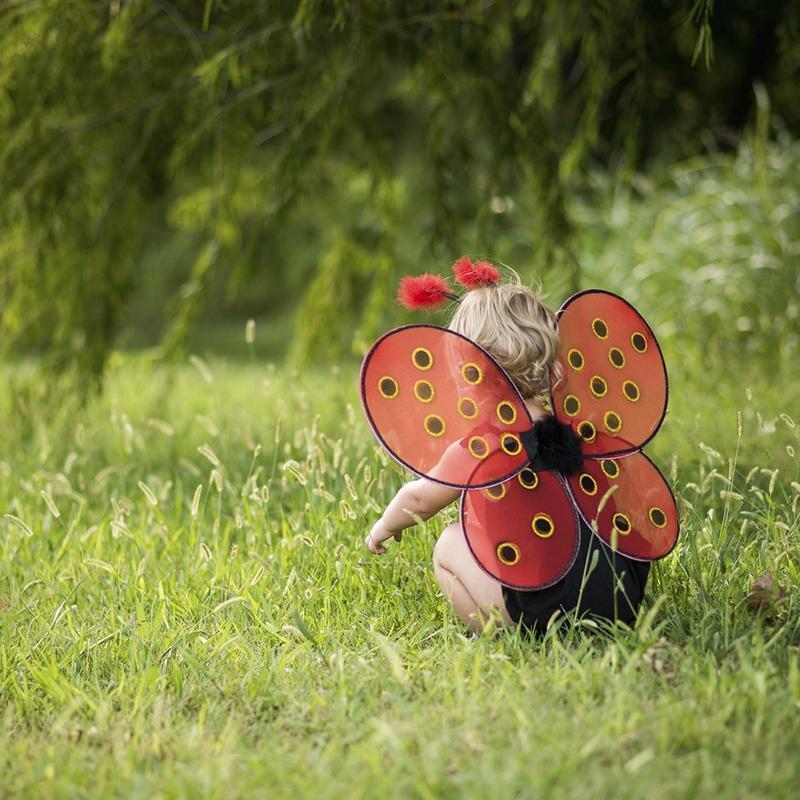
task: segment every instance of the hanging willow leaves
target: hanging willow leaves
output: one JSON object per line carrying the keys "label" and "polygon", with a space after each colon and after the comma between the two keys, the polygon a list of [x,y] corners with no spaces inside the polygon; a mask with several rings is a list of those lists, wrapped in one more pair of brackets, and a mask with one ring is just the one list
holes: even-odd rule
{"label": "hanging willow leaves", "polygon": [[392,299],[386,287],[398,273],[444,263],[463,251],[490,252],[508,231],[503,211],[523,189],[534,201],[514,213],[524,237],[509,249],[521,269],[554,270],[567,290],[581,284],[568,199],[583,191],[588,165],[637,168],[658,152],[696,152],[700,131],[737,129],[748,121],[754,78],[775,89],[775,110],[791,130],[799,127],[796,79],[798,12],[786,4],[735,2],[716,9],[710,0],[687,2],[548,0],[521,2],[243,2],[45,0],[0,6],[0,331],[3,347],[36,348],[47,353],[51,367],[99,377],[124,325],[135,325],[131,303],[144,286],[153,285],[143,326],[158,326],[166,350],[180,349],[204,306],[248,296],[276,309],[301,298],[299,354],[348,352],[377,327]]}

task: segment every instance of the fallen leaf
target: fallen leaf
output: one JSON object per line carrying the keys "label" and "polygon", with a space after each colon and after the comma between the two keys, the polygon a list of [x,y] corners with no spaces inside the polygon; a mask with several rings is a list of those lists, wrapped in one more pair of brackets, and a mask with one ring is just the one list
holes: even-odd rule
{"label": "fallen leaf", "polygon": [[0,611],[3,611],[10,606],[8,602],[4,597],[0,596]]}
{"label": "fallen leaf", "polygon": [[676,674],[675,670],[672,664],[671,649],[668,640],[663,635],[658,641],[648,647],[642,655],[642,660],[646,666],[650,668],[653,672],[663,677],[671,683],[675,680]]}
{"label": "fallen leaf", "polygon": [[775,582],[771,573],[765,572],[753,580],[747,598],[747,603],[750,610],[755,611],[770,609],[774,605],[779,603],[785,599],[787,595],[783,588]]}

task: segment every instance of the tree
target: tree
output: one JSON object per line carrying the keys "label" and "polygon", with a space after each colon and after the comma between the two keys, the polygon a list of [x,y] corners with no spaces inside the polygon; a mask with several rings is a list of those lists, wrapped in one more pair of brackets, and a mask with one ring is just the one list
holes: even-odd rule
{"label": "tree", "polygon": [[[565,272],[574,287],[580,283],[566,198],[581,191],[587,165],[630,170],[665,152],[696,149],[700,132],[711,131],[722,143],[747,121],[753,79],[764,81],[789,129],[797,130],[798,10],[791,4],[738,0],[713,17],[714,2],[540,0],[523,2],[321,2],[144,0],[9,2],[0,7],[0,318],[4,343],[43,347],[56,367],[99,377],[118,331],[149,241],[181,234],[191,255],[178,266],[178,288],[163,303],[171,309],[165,345],[177,347],[221,274],[232,291],[268,279],[278,297],[306,288],[300,349],[342,346],[343,316],[378,324],[396,270],[408,271],[427,258],[459,255],[465,223],[475,232],[475,247],[490,246],[503,224],[490,209],[525,186],[536,198],[523,265],[546,264]],[[422,240],[412,245],[404,240],[410,215]],[[328,291],[334,278],[343,291]]]}

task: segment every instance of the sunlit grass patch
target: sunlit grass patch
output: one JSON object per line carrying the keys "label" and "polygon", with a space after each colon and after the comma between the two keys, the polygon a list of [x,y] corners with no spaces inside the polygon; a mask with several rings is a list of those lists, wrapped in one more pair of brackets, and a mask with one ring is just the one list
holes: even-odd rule
{"label": "sunlit grass patch", "polygon": [[[107,393],[83,410],[29,407],[24,426],[6,409],[0,471],[2,573],[0,577],[0,770],[5,794],[31,796],[246,796],[595,796],[601,792],[646,797],[782,795],[798,782],[800,686],[798,600],[800,481],[797,470],[797,425],[765,387],[737,404],[717,402],[714,417],[696,418],[713,400],[675,397],[655,454],[676,488],[685,524],[679,548],[654,569],[640,623],[632,630],[563,620],[540,642],[509,632],[471,640],[438,595],[430,568],[431,545],[453,511],[425,524],[380,559],[362,549],[365,531],[405,477],[374,443],[360,415],[353,369],[304,371],[194,361],[176,370],[121,363],[110,377]],[[767,571],[779,589],[759,603],[747,603],[752,581]]]}

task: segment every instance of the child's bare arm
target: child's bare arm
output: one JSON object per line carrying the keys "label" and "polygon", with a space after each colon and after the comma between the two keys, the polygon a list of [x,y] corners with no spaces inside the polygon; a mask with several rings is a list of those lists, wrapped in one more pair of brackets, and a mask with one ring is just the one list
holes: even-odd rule
{"label": "child's bare arm", "polygon": [[459,490],[444,486],[425,479],[417,479],[406,484],[401,488],[385,510],[382,517],[378,520],[365,541],[367,547],[373,554],[384,554],[385,548],[381,543],[394,536],[399,542],[401,536],[401,531],[415,524],[418,519],[426,520],[457,499],[461,492]]}

